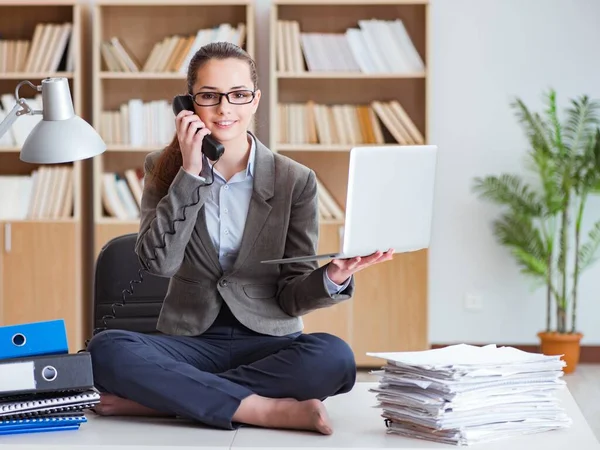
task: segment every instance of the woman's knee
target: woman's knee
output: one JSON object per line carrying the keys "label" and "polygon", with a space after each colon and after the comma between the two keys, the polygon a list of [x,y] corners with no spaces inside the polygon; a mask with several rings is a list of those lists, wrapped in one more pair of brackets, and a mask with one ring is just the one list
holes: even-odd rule
{"label": "woman's knee", "polygon": [[317,337],[322,343],[320,361],[322,372],[334,378],[340,378],[341,384],[340,389],[338,393],[348,392],[355,384],[357,371],[354,353],[349,345],[342,339],[334,335],[326,333],[314,333],[313,336]]}
{"label": "woman's knee", "polygon": [[133,333],[125,330],[111,329],[102,331],[92,337],[87,347],[87,351],[91,353],[93,357],[114,355],[114,352],[126,345],[126,342],[131,342],[135,340]]}
{"label": "woman's knee", "polygon": [[106,377],[107,373],[116,370],[123,365],[124,361],[123,354],[128,344],[135,341],[135,334],[124,330],[111,329],[113,330],[104,330],[93,336],[88,344],[87,349],[91,356],[95,381],[101,384]]}

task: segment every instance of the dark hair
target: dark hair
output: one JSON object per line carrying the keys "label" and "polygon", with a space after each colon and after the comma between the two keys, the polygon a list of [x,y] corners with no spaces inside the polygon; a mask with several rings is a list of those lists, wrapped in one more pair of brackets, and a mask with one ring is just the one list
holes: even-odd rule
{"label": "dark hair", "polygon": [[[192,95],[193,87],[197,80],[197,75],[200,68],[207,62],[213,59],[221,60],[232,58],[247,62],[249,66],[251,79],[255,90],[258,84],[258,77],[255,62],[246,51],[234,44],[227,42],[214,42],[201,47],[192,57],[188,67],[187,80],[187,92]],[[170,144],[168,144],[159,157],[153,171],[153,176],[158,188],[166,193],[173,180],[183,163],[178,139],[176,133]]]}

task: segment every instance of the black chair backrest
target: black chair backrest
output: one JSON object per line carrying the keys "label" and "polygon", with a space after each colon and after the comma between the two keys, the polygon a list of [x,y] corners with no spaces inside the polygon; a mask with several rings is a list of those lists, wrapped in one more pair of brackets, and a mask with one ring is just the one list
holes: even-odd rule
{"label": "black chair backrest", "polygon": [[137,232],[112,238],[102,249],[96,261],[94,287],[94,334],[103,329],[118,329],[150,333],[156,332],[156,324],[165,297],[168,289],[169,278],[155,276],[144,271],[134,250],[137,237]]}

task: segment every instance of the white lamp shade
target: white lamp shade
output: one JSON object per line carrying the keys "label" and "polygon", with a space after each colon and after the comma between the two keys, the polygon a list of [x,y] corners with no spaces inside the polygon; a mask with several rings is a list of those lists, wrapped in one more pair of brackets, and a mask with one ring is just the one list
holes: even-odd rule
{"label": "white lamp shade", "polygon": [[47,164],[69,162],[80,160],[96,156],[106,151],[106,145],[94,128],[84,120],[76,115],[64,120],[42,120],[35,126],[26,139],[20,153],[20,159],[25,162]]}

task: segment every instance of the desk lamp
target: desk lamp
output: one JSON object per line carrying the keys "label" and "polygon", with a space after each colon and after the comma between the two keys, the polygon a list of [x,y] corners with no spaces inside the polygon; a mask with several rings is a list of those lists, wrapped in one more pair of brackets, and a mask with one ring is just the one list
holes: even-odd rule
{"label": "desk lamp", "polygon": [[[65,77],[43,79],[41,85],[37,86],[28,81],[21,81],[17,86],[15,92],[16,104],[0,124],[0,137],[5,134],[19,117],[26,114],[31,115],[40,114],[44,116],[29,133],[20,152],[20,159],[25,162],[47,164],[71,162],[96,156],[104,152],[107,147],[102,139],[92,126],[75,114],[68,82]],[[26,83],[38,92],[42,91],[42,110],[32,110],[23,98],[19,98],[19,89]]]}

